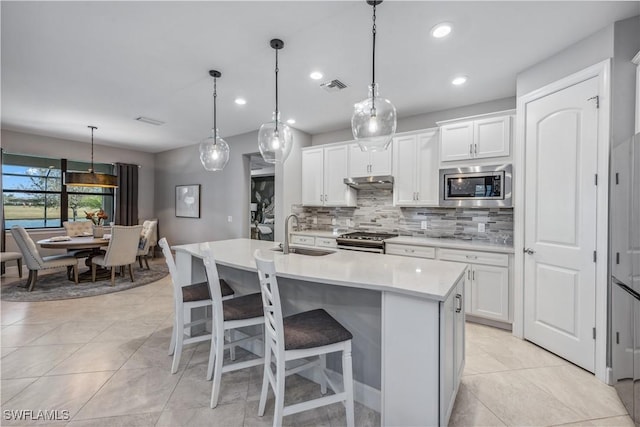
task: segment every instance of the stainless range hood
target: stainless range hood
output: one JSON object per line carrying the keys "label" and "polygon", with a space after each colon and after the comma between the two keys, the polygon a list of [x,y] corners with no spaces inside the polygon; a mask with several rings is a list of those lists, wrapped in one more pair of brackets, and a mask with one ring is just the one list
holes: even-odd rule
{"label": "stainless range hood", "polygon": [[367,177],[345,178],[344,181],[345,184],[356,189],[363,189],[367,190],[376,189],[383,189],[392,190],[394,180],[393,176],[389,175],[385,175],[383,176],[371,176]]}

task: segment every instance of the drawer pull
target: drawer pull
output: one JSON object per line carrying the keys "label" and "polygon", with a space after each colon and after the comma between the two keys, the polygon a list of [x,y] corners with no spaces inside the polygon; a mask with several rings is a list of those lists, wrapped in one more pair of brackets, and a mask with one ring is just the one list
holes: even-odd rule
{"label": "drawer pull", "polygon": [[462,309],[462,295],[460,294],[456,294],[455,297],[457,299],[458,303],[458,305],[455,310],[457,312],[455,313],[460,313]]}
{"label": "drawer pull", "polygon": [[409,253],[413,253],[416,251],[412,249],[405,249],[405,252]]}
{"label": "drawer pull", "polygon": [[466,255],[466,258],[469,259],[477,259],[477,256],[473,255]]}

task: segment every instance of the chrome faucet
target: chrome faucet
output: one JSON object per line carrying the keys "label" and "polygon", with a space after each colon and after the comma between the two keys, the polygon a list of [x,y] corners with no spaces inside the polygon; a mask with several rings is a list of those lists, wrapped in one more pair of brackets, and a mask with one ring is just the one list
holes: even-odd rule
{"label": "chrome faucet", "polygon": [[290,214],[285,220],[285,232],[283,248],[283,254],[288,254],[289,252],[289,221],[292,217],[295,218],[296,222],[296,226],[300,227],[299,226],[299,218],[294,214]]}

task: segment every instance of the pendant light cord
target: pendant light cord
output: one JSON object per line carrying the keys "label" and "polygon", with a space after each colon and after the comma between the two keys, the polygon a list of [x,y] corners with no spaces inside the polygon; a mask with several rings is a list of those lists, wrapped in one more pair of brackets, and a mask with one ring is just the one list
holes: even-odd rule
{"label": "pendant light cord", "polygon": [[278,128],[278,112],[279,114],[278,107],[278,74],[279,70],[278,65],[278,49],[275,49],[276,56],[275,69],[275,102],[276,100],[275,109],[275,131],[277,134]]}
{"label": "pendant light cord", "polygon": [[373,15],[372,19],[373,23],[372,30],[373,47],[372,66],[372,86],[375,85],[375,63],[376,31],[376,5],[374,2],[373,7]]}
{"label": "pendant light cord", "polygon": [[213,103],[213,127],[212,131],[214,139],[214,145],[216,142],[215,138],[217,138],[217,116],[216,112],[217,90],[217,78],[214,78],[214,82]]}
{"label": "pendant light cord", "polygon": [[98,128],[94,126],[88,126],[91,130],[91,167],[89,170],[90,174],[94,172],[94,130]]}

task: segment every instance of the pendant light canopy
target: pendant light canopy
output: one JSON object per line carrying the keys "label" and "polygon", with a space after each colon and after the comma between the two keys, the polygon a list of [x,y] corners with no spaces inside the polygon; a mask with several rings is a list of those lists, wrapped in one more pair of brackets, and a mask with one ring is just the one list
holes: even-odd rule
{"label": "pendant light canopy", "polygon": [[91,130],[91,168],[86,172],[65,172],[65,185],[70,186],[90,187],[113,188],[117,188],[117,177],[114,175],[97,173],[94,172],[94,140],[93,142],[94,130],[98,128],[94,126],[88,126]]}
{"label": "pendant light canopy", "polygon": [[207,171],[220,171],[224,169],[229,159],[229,145],[219,135],[219,131],[217,128],[216,106],[217,92],[217,78],[221,78],[221,73],[216,70],[210,70],[209,73],[214,79],[213,106],[213,125],[211,131],[211,135],[200,143],[199,150],[201,163]]}
{"label": "pendant light canopy", "polygon": [[284,42],[279,39],[272,39],[269,44],[275,51],[275,94],[275,110],[271,121],[262,125],[260,128],[258,137],[259,149],[264,160],[269,163],[280,163],[284,162],[290,153],[293,143],[292,131],[288,126],[280,121],[280,113],[278,109],[278,51],[284,47]]}
{"label": "pendant light canopy", "polygon": [[381,151],[387,149],[396,131],[397,119],[395,106],[388,100],[378,96],[378,86],[375,80],[375,57],[376,27],[376,6],[383,2],[380,0],[367,0],[367,3],[373,7],[373,16],[372,37],[373,41],[372,82],[369,88],[368,98],[354,105],[354,112],[352,116],[352,132],[362,151]]}

